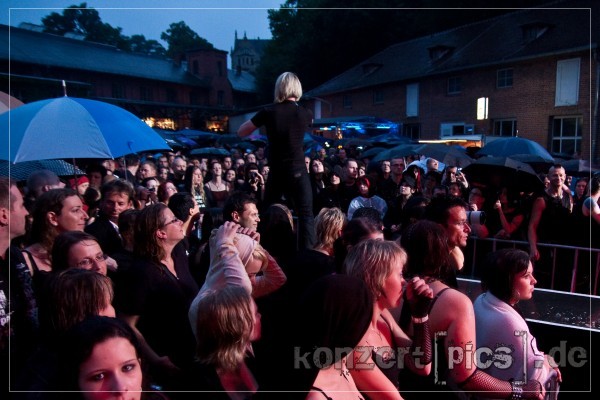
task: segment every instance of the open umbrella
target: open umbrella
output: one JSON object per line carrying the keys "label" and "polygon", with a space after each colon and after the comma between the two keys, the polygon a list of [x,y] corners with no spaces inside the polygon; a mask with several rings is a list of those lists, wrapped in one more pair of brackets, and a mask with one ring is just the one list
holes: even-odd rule
{"label": "open umbrella", "polygon": [[543,190],[543,183],[539,178],[533,168],[527,164],[507,157],[481,157],[463,169],[463,173],[467,176],[470,182],[476,182],[488,186],[513,188],[517,190],[529,193]]}
{"label": "open umbrella", "polygon": [[386,133],[369,138],[369,141],[374,145],[378,146],[391,147],[396,146],[402,144],[406,144],[411,142],[410,138],[393,133]]}
{"label": "open umbrella", "polygon": [[201,148],[193,149],[190,153],[190,155],[203,156],[216,156],[221,157],[230,155],[230,152],[223,148],[209,147],[204,147],[206,148]]}
{"label": "open umbrella", "polygon": [[526,154],[537,155],[552,163],[554,159],[548,151],[537,142],[527,139],[519,137],[510,137],[508,138],[501,138],[491,141],[481,148],[477,153],[479,155],[499,156],[508,157],[517,154]]}
{"label": "open umbrella", "polygon": [[0,91],[0,113],[4,113],[4,112],[17,107],[24,105],[24,103],[18,99],[4,92]]}
{"label": "open umbrella", "polygon": [[450,166],[465,167],[472,163],[473,159],[467,155],[465,148],[458,146],[458,147],[437,143],[428,143],[420,145],[416,150],[419,154],[436,159],[438,161]]}
{"label": "open umbrella", "polygon": [[0,176],[8,176],[18,181],[25,181],[32,172],[43,169],[53,171],[58,177],[70,177],[82,175],[85,175],[85,172],[71,164],[63,160],[57,159],[59,160],[42,160],[30,161],[13,164],[6,160],[0,160]]}
{"label": "open umbrella", "polygon": [[384,147],[372,147],[360,153],[360,158],[371,158],[376,156],[382,152],[388,150]]}
{"label": "open umbrella", "polygon": [[18,162],[44,159],[93,158],[113,159],[125,155],[150,150],[170,149],[163,138],[137,117],[124,109],[107,103],[87,99],[62,97],[29,103],[4,113],[0,115],[0,132],[8,132],[9,137],[8,146],[1,146],[0,158]]}
{"label": "open umbrella", "polygon": [[554,161],[550,161],[541,156],[534,154],[517,154],[509,156],[511,157],[509,158],[519,161],[523,162],[529,165],[533,168],[536,173],[547,173],[549,169],[554,163]]}
{"label": "open umbrella", "polygon": [[560,163],[564,168],[567,175],[583,177],[584,176],[589,176],[596,172],[600,170],[600,165],[596,165],[592,164],[587,160],[574,159],[566,161]]}
{"label": "open umbrella", "polygon": [[405,157],[411,155],[416,155],[420,154],[416,149],[421,146],[417,144],[403,144],[381,152],[372,159],[372,161],[390,160],[393,158],[398,158]]}

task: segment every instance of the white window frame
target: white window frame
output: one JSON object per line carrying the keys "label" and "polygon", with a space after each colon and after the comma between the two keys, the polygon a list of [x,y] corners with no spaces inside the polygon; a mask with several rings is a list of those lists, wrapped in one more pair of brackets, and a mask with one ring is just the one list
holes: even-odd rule
{"label": "white window frame", "polygon": [[556,107],[578,105],[581,58],[573,58],[575,59],[562,60],[557,62],[556,82],[555,105]]}
{"label": "white window frame", "polygon": [[417,117],[419,114],[419,83],[413,83],[406,86],[406,117]]}

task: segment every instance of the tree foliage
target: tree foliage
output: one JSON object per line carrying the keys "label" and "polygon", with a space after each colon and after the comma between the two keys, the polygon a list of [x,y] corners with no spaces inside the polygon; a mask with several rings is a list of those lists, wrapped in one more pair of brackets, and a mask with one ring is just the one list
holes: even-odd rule
{"label": "tree foliage", "polygon": [[205,39],[201,37],[188,26],[184,21],[182,21],[175,23],[171,23],[166,32],[161,33],[161,39],[168,43],[167,56],[172,58],[179,54],[192,49],[212,49],[215,47]]}
{"label": "tree foliage", "polygon": [[102,21],[97,10],[87,7],[87,2],[79,5],[73,5],[65,9],[61,13],[53,12],[41,19],[45,32],[61,35],[69,33],[80,34],[88,41],[112,45],[122,50],[152,55],[163,56],[167,55],[171,57],[191,49],[214,49],[213,45],[206,40],[202,38],[182,21],[177,23],[172,23],[167,31],[161,34],[161,39],[168,43],[168,51],[158,41],[146,39],[144,35],[133,35],[129,37],[122,34],[122,27],[113,27],[109,24]]}
{"label": "tree foliage", "polygon": [[457,0],[450,2],[446,0],[347,0],[343,2],[336,0],[287,0],[279,10],[269,10],[268,18],[273,39],[268,47],[257,72],[257,79],[262,101],[272,101],[273,84],[278,74],[287,70],[297,72],[306,91],[316,87],[369,57],[396,43],[492,17],[511,11],[510,7],[526,7],[546,3],[547,0]]}

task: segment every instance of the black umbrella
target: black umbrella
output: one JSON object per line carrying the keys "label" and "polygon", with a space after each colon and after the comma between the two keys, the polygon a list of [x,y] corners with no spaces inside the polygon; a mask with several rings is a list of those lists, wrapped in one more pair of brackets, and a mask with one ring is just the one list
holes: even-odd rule
{"label": "black umbrella", "polygon": [[463,169],[463,171],[471,183],[477,183],[498,188],[505,187],[529,193],[543,190],[544,186],[532,167],[527,164],[508,157],[483,157],[478,159]]}
{"label": "black umbrella", "polygon": [[75,175],[85,175],[85,172],[71,164],[61,159],[54,160],[43,160],[29,161],[13,164],[5,160],[0,160],[0,176],[8,176],[18,181],[25,181],[32,172],[43,169],[53,171],[58,177],[72,177]]}
{"label": "black umbrella", "polygon": [[537,142],[527,139],[519,137],[509,137],[507,138],[499,138],[489,142],[476,153],[479,155],[483,155],[505,157],[510,157],[516,154],[531,154],[539,156],[550,162],[555,161],[548,151]]}
{"label": "black umbrella", "polygon": [[460,146],[457,147],[439,143],[426,143],[417,148],[416,151],[424,156],[433,158],[440,162],[450,166],[465,167],[472,163],[473,159],[466,154],[466,149]]}
{"label": "black umbrella", "polygon": [[523,162],[529,165],[533,168],[536,173],[547,173],[549,169],[554,163],[554,161],[550,161],[545,158],[535,154],[517,154],[509,156],[511,157],[509,158],[519,161]]}
{"label": "black umbrella", "polygon": [[373,161],[391,160],[393,158],[400,158],[405,157],[411,155],[416,155],[420,154],[416,149],[421,146],[418,144],[403,144],[381,152],[375,156],[372,160]]}
{"label": "black umbrella", "polygon": [[375,156],[376,156],[382,152],[387,150],[386,148],[382,147],[372,147],[360,153],[360,158],[371,158]]}
{"label": "black umbrella", "polygon": [[205,148],[201,148],[193,149],[190,153],[190,155],[201,156],[217,156],[221,157],[230,155],[230,152],[225,149],[221,148],[211,147],[203,147]]}
{"label": "black umbrella", "polygon": [[589,176],[600,170],[600,166],[592,164],[587,160],[574,159],[566,161],[560,163],[564,168],[567,175],[583,177],[584,176]]}

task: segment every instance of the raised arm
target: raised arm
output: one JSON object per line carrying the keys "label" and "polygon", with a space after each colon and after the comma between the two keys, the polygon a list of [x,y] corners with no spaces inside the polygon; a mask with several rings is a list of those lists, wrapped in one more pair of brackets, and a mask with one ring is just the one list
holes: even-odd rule
{"label": "raised arm", "polygon": [[237,135],[241,137],[245,137],[249,135],[257,129],[259,128],[255,126],[251,120],[248,120],[242,124],[239,128],[237,132]]}

